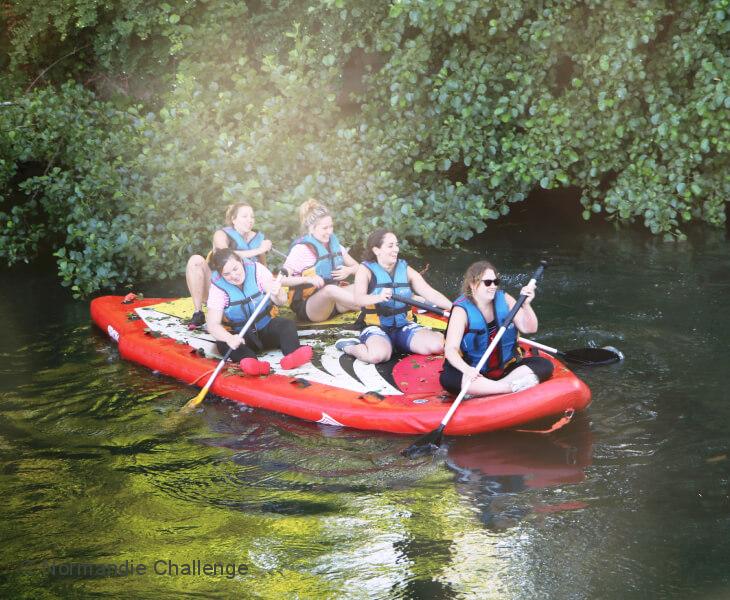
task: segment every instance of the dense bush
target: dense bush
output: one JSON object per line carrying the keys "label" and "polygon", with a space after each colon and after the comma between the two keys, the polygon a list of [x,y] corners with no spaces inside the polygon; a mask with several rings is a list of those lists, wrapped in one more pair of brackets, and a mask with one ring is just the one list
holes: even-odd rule
{"label": "dense bush", "polygon": [[638,221],[667,239],[682,238],[682,226],[693,220],[722,225],[730,183],[727,166],[729,133],[728,48],[730,0],[672,2],[665,0],[602,3],[594,0],[495,1],[401,0],[391,4],[327,0],[309,6],[300,2],[197,0],[157,3],[125,0],[112,4],[98,0],[53,0],[42,4],[19,0],[3,5],[7,33],[0,41],[9,57],[0,86],[11,104],[0,107],[0,253],[8,263],[32,260],[41,247],[55,250],[62,279],[78,296],[137,279],[178,276],[189,253],[205,249],[227,203],[244,198],[255,204],[260,225],[282,250],[298,230],[293,207],[312,194],[333,207],[339,232],[350,242],[361,240],[374,225],[390,226],[410,242],[443,247],[469,238],[537,188],[581,188],[585,219],[598,212],[615,221]]}

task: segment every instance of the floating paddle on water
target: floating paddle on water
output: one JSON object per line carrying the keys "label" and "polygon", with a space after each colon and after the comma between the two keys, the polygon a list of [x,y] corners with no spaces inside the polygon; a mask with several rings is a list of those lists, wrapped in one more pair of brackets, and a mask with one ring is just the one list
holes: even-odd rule
{"label": "floating paddle on water", "polygon": [[[466,394],[470,382],[466,382],[461,389],[457,397],[442,420],[438,428],[420,438],[401,452],[405,457],[414,458],[435,451],[441,444],[444,430]],[[483,368],[517,313],[524,303],[526,296],[521,294],[507,316],[484,354],[474,368],[479,372]],[[544,260],[540,264],[527,285],[533,284],[540,278],[547,264]]]}
{"label": "floating paddle on water", "polygon": [[590,347],[570,350],[564,352],[546,345],[530,340],[524,338],[520,338],[521,342],[549,353],[567,362],[579,365],[588,366],[592,366],[612,364],[623,360],[624,356],[620,351],[613,347],[595,348]]}
{"label": "floating paddle on water", "polygon": [[[200,404],[206,396],[212,384],[230,356],[234,349],[230,347],[213,372],[205,385],[197,395],[186,403],[181,410],[183,412],[189,412]],[[254,310],[250,317],[241,330],[237,335],[237,339],[242,339],[270,298],[271,293],[267,292]],[[281,280],[284,274],[282,269],[276,279],[277,282]]]}

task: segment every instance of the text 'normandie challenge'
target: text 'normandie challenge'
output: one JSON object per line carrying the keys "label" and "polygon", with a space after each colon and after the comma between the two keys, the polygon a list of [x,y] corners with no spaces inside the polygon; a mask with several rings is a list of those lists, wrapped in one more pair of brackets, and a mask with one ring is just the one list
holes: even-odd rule
{"label": "text 'normandie challenge'", "polygon": [[51,576],[76,578],[119,577],[126,577],[151,575],[175,577],[180,576],[194,576],[223,577],[230,579],[247,574],[248,565],[236,563],[208,562],[197,559],[181,563],[175,562],[169,559],[160,559],[148,564],[127,560],[122,563],[117,564],[72,562],[55,564],[49,563],[45,566]]}

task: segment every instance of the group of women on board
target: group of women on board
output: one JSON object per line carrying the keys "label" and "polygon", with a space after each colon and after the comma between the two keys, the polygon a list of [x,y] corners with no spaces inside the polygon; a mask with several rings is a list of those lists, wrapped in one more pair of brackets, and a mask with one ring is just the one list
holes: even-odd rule
{"label": "group of women on board", "polygon": [[[397,236],[387,229],[376,229],[367,239],[363,263],[356,262],[334,233],[333,220],[327,208],[312,198],[298,208],[303,235],[292,243],[278,278],[265,265],[266,253],[273,250],[271,241],[254,229],[253,207],[241,202],[230,207],[226,214],[227,225],[213,234],[213,249],[206,259],[198,254],[189,259],[185,275],[195,308],[190,328],[206,325],[222,354],[231,349],[230,359],[240,362],[241,369],[250,376],[270,373],[270,364],[257,358],[260,351],[279,347],[284,356],[279,364],[284,370],[299,367],[312,359],[312,347],[300,344],[295,321],[277,316],[277,306],[289,305],[300,322],[322,322],[347,311],[360,310],[361,332],[358,339],[341,339],[336,344],[337,349],[367,363],[387,362],[394,351],[427,355],[444,353],[445,360],[439,383],[447,390],[456,394],[466,385],[468,394],[483,395],[514,392],[534,386],[552,376],[552,362],[537,356],[522,357],[517,341],[517,333],[535,333],[539,322],[531,304],[535,296],[534,283],[520,289],[526,299],[481,373],[475,367],[516,301],[513,297],[500,289],[501,279],[495,267],[485,260],[472,264],[465,273],[460,297],[453,302],[436,290],[400,256]],[[409,300],[415,295],[451,313],[445,336],[413,321]],[[238,335],[264,297],[267,302],[241,340]],[[207,306],[207,317],[202,310],[204,298]]]}

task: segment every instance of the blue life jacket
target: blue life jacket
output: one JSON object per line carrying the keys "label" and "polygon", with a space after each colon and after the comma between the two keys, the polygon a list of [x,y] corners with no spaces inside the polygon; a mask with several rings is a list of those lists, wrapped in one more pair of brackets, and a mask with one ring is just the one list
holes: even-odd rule
{"label": "blue life jacket", "polygon": [[314,267],[316,274],[324,279],[326,283],[332,283],[332,271],[344,265],[344,260],[341,251],[341,246],[336,235],[332,234],[327,246],[309,234],[299,238],[292,243],[292,247],[297,244],[304,244],[308,246],[317,257]]}
{"label": "blue life jacket", "polygon": [[[308,234],[293,241],[289,250],[298,244],[305,244],[317,257],[314,266],[302,272],[302,276],[310,276],[315,274],[322,277],[326,285],[336,283],[332,276],[332,271],[344,265],[344,259],[341,252],[341,246],[336,235],[332,234],[327,247],[310,234]],[[289,302],[300,301],[306,299],[316,291],[315,287],[308,284],[303,284],[290,287]]]}
{"label": "blue life jacket", "polygon": [[[361,263],[371,271],[372,275],[368,287],[368,294],[379,294],[386,288],[392,288],[394,294],[410,298],[413,294],[412,290],[408,281],[407,262],[402,259],[398,259],[395,265],[392,277],[377,261],[365,261]],[[391,299],[386,302],[381,302],[364,308],[361,314],[361,318],[367,325],[378,325],[382,327],[401,327],[412,321],[410,317],[410,307],[404,303]]]}
{"label": "blue life jacket", "polygon": [[[481,312],[475,304],[463,294],[453,304],[464,309],[467,315],[467,328],[462,339],[460,347],[465,362],[474,368],[489,347],[489,335],[488,326]],[[495,350],[499,350],[499,368],[503,368],[516,357],[515,353],[517,340],[517,330],[513,323],[510,323]],[[509,312],[509,308],[503,290],[497,290],[493,301],[495,314],[498,328],[502,326]]]}
{"label": "blue life jacket", "polygon": [[[233,246],[229,245],[233,250],[244,251],[252,250],[260,247],[265,238],[264,234],[260,232],[256,233],[252,239],[248,242],[246,242],[243,236],[233,227],[226,227],[222,229],[233,243]],[[247,260],[258,262],[258,256],[254,256],[252,257],[248,257]]]}
{"label": "blue life jacket", "polygon": [[[228,305],[224,310],[225,317],[229,322],[234,333],[239,332],[248,320],[265,293],[259,289],[256,278],[256,264],[250,261],[244,261],[245,277],[242,287],[229,283],[216,271],[212,272],[211,283],[227,294],[228,298]],[[267,303],[259,313],[250,330],[251,332],[265,328],[271,320],[272,303],[267,299]]]}

